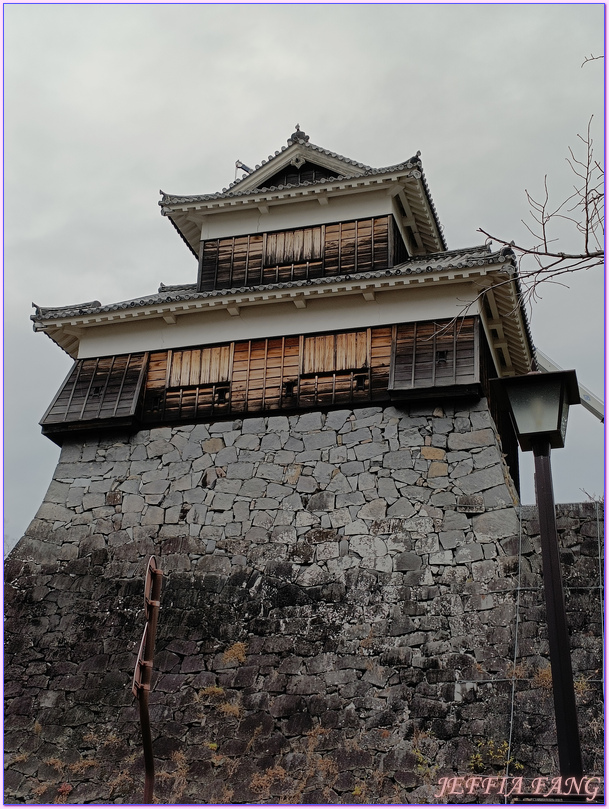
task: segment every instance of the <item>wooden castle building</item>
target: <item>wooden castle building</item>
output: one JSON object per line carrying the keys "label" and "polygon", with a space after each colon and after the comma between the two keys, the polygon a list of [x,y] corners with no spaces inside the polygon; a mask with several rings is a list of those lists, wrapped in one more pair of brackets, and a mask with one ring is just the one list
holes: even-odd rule
{"label": "wooden castle building", "polygon": [[[556,771],[551,702],[543,678],[548,665],[535,514],[519,506],[517,445],[511,422],[494,406],[488,379],[526,373],[534,367],[534,349],[520,298],[516,259],[510,249],[448,249],[418,154],[398,165],[375,169],[314,145],[298,125],[285,146],[222,192],[189,196],[162,194],[161,209],[193,255],[193,284],[170,285],[131,301],[37,308],[32,322],[75,360],[41,421],[42,432],[63,448],[45,503],[6,562],[6,799],[21,802],[135,802],[143,789],[138,716],[130,685],[142,624],[141,600],[146,559],[154,553],[165,574],[151,700],[159,800],[169,803],[334,803],[431,802],[440,776],[504,771],[536,777]],[[579,721],[598,728],[600,645],[597,538],[601,517],[592,504],[561,511],[576,676],[588,683]],[[592,733],[584,741],[587,772],[597,772],[599,744]]]}

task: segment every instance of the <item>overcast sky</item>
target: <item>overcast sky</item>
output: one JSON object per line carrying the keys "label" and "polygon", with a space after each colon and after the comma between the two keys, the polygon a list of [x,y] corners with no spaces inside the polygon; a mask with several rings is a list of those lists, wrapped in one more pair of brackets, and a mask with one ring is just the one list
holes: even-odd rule
{"label": "overcast sky", "polygon": [[[505,239],[525,240],[526,189],[540,196],[545,173],[557,201],[568,195],[572,180],[565,158],[592,115],[599,159],[602,155],[603,62],[582,63],[586,56],[603,53],[604,5],[140,5],[5,5],[5,536],[18,540],[36,512],[52,476],[60,449],[41,435],[38,422],[73,361],[45,336],[31,332],[31,304],[63,305],[97,299],[106,304],[156,291],[159,283],[195,282],[197,263],[158,208],[159,191],[191,195],[221,190],[234,180],[236,159],[253,166],[285,144],[297,121],[316,144],[372,166],[386,166],[404,160],[420,149],[428,182],[450,249],[480,244],[479,226]],[[547,285],[530,313],[534,343],[564,368],[576,368],[580,382],[603,395],[603,278],[601,269],[569,279],[569,287]],[[552,453],[557,501],[581,501],[603,490],[603,426],[581,407],[572,408],[566,449]],[[528,457],[522,471],[523,501],[533,502],[532,468]],[[567,230],[557,233],[565,250],[574,245]]]}

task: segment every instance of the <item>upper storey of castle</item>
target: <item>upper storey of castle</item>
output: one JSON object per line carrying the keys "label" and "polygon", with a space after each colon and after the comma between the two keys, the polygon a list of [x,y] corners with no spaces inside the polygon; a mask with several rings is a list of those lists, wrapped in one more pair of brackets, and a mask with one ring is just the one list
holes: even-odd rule
{"label": "upper storey of castle", "polygon": [[486,246],[448,251],[418,154],[394,166],[373,168],[313,144],[298,126],[285,146],[220,192],[185,196],[164,193],[159,205],[197,260],[190,283],[158,287],[158,292],[127,301],[106,304],[96,301],[61,307],[35,307],[34,330],[44,332],[74,358],[83,359],[293,335],[375,328],[392,324],[452,320],[465,314],[479,317],[498,374],[526,373],[531,368],[531,344],[526,318],[519,304],[517,269],[511,250],[492,251]]}
{"label": "upper storey of castle", "polygon": [[[271,280],[273,266],[279,268],[275,280],[293,278],[293,273],[284,269],[296,264],[296,277],[319,277],[340,273],[355,273],[393,264],[410,257],[445,251],[446,245],[424,175],[419,153],[399,164],[383,168],[373,168],[310,143],[309,138],[298,126],[284,147],[230,186],[216,193],[187,196],[164,194],[160,203],[163,215],[169,218],[195,256],[200,259],[202,249],[207,253],[200,268],[199,284],[202,289],[227,288],[234,283],[253,283]],[[217,273],[213,273],[213,260],[218,250],[226,260],[232,252],[241,272],[231,274],[222,263]],[[224,242],[234,237],[242,239],[233,249]]]}

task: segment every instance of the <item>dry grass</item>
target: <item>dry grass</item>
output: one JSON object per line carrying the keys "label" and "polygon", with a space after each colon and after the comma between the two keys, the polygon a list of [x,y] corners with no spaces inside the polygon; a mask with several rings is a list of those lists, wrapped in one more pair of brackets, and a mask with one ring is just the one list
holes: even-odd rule
{"label": "dry grass", "polygon": [[240,664],[245,662],[247,649],[246,644],[242,642],[236,642],[224,652],[222,658],[224,663],[235,663]]}
{"label": "dry grass", "polygon": [[202,697],[215,698],[219,698],[224,696],[225,692],[223,688],[216,686],[209,686],[199,691],[194,701],[199,701]]}
{"label": "dry grass", "polygon": [[266,795],[268,794],[273,783],[278,780],[283,780],[286,776],[286,771],[283,767],[275,765],[275,766],[269,768],[263,773],[255,773],[252,778],[250,784],[250,788],[259,795]]}
{"label": "dry grass", "polygon": [[227,702],[223,702],[218,706],[218,710],[224,714],[224,715],[233,717],[237,719],[241,718],[243,711],[242,706],[236,703]]}
{"label": "dry grass", "polygon": [[574,688],[576,696],[583,700],[588,696],[591,690],[589,680],[587,677],[583,676],[574,681]]}
{"label": "dry grass", "polygon": [[101,763],[95,759],[82,759],[79,761],[68,765],[68,770],[73,774],[77,776],[84,775],[90,768],[98,766]]}
{"label": "dry grass", "polygon": [[552,676],[551,667],[548,666],[543,668],[538,669],[532,679],[532,685],[536,688],[541,688],[548,691],[552,691]]}
{"label": "dry grass", "polygon": [[57,790],[58,794],[52,803],[59,804],[66,803],[69,795],[72,792],[73,788],[70,784],[66,783],[62,783]]}
{"label": "dry grass", "polygon": [[507,669],[506,676],[509,678],[518,680],[519,679],[526,679],[527,675],[527,666],[523,663],[519,663],[515,665],[511,661]]}

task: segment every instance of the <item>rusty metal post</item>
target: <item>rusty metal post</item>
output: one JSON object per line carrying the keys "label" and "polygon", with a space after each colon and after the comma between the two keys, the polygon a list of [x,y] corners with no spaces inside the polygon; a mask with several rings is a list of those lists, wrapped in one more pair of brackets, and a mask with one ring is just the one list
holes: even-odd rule
{"label": "rusty metal post", "polygon": [[160,605],[160,596],[162,581],[162,571],[156,567],[156,561],[153,555],[148,563],[144,595],[146,622],[135,668],[132,689],[138,700],[139,706],[145,766],[144,804],[152,804],[154,787],[154,761],[149,711],[149,695],[154,655],[154,651]]}

